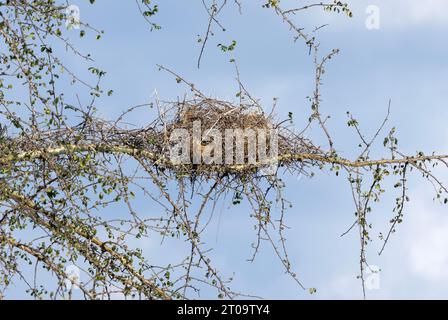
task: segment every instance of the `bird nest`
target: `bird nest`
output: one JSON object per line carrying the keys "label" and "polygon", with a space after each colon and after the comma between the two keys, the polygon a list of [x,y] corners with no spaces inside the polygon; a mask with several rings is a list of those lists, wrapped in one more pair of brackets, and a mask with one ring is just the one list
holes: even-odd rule
{"label": "bird nest", "polygon": [[307,153],[322,153],[308,140],[295,133],[289,127],[290,120],[277,122],[273,113],[268,114],[253,105],[236,105],[220,100],[204,98],[199,100],[178,102],[170,105],[171,114],[165,114],[160,119],[156,130],[152,130],[145,140],[152,141],[151,149],[166,159],[171,159],[164,164],[177,172],[204,174],[216,172],[241,173],[256,173],[267,168],[278,167],[288,163],[286,159],[279,161],[281,155]]}

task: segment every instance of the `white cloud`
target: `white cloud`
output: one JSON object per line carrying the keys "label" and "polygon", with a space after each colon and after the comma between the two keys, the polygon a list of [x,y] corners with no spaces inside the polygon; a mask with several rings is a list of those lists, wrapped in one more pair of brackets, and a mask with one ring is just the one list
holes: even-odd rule
{"label": "white cloud", "polygon": [[423,25],[441,24],[446,25],[448,20],[446,18],[448,11],[448,2],[445,0],[428,0],[424,1],[416,0],[396,0],[392,1],[388,0],[383,0],[374,2],[366,1],[365,2],[379,7],[381,16],[382,24],[385,28],[390,27],[414,27],[412,26],[420,27]]}
{"label": "white cloud", "polygon": [[404,13],[403,16],[408,18],[411,21],[417,23],[422,23],[438,21],[439,22],[445,22],[448,11],[448,4],[446,0],[428,0],[424,1],[416,0],[411,1],[407,0],[405,1],[400,1],[392,2],[395,6],[399,4],[401,10],[397,11]]}
{"label": "white cloud", "polygon": [[[428,0],[424,1],[418,0],[354,0],[348,1],[350,9],[354,12],[354,19],[348,19],[345,15],[339,14],[331,14],[318,9],[309,11],[299,16],[302,20],[296,19],[301,26],[305,20],[309,25],[307,27],[325,24],[329,24],[331,30],[350,30],[352,33],[354,29],[363,31],[369,31],[366,27],[366,22],[369,26],[373,22],[380,23],[379,28],[383,32],[398,31],[411,32],[411,29],[422,29],[426,27],[437,26],[448,26],[448,1],[444,0]],[[322,30],[327,30],[330,28],[325,28]]]}
{"label": "white cloud", "polygon": [[411,272],[426,281],[440,285],[442,283],[448,285],[448,215],[442,210],[446,208],[422,204],[415,205],[409,212],[410,226],[408,234],[406,238],[409,242],[408,251]]}

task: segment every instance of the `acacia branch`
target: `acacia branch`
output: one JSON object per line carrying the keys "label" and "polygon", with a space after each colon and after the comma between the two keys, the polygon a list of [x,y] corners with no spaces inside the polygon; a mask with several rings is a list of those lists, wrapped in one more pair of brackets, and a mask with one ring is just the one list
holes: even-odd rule
{"label": "acacia branch", "polygon": [[[73,153],[96,153],[123,154],[134,157],[143,158],[152,162],[157,165],[174,168],[178,165],[167,157],[144,149],[136,148],[132,148],[128,146],[119,146],[95,144],[70,144],[52,148],[28,150],[17,154],[11,154],[3,156],[0,160],[0,164],[8,164],[60,156]],[[302,162],[307,160],[314,161],[324,164],[340,165],[350,168],[357,168],[370,167],[380,165],[387,165],[413,163],[438,160],[448,160],[448,155],[411,156],[393,159],[389,158],[381,159],[353,161],[343,158],[310,153],[287,153],[253,164],[237,164],[226,166],[224,170],[239,172],[247,169],[260,168],[270,164],[284,162],[298,161]],[[209,171],[223,172],[223,166],[216,165],[208,165]]]}

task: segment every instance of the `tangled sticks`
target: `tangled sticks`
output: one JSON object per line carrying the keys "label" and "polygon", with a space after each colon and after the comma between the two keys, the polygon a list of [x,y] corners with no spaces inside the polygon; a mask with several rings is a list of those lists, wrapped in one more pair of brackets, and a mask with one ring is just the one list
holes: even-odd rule
{"label": "tangled sticks", "polygon": [[[1,163],[19,162],[52,156],[59,156],[71,153],[86,153],[91,152],[125,154],[143,158],[157,166],[177,172],[189,173],[195,164],[196,174],[209,174],[215,172],[239,173],[256,171],[274,163],[291,167],[300,163],[317,165],[322,164],[339,165],[349,168],[357,168],[409,163],[413,164],[434,160],[444,161],[448,155],[430,155],[404,156],[400,158],[371,160],[358,159],[354,161],[341,158],[330,152],[325,152],[310,141],[298,135],[287,126],[283,125],[285,121],[276,123],[272,114],[267,114],[249,105],[235,105],[225,101],[208,98],[169,103],[167,111],[144,129],[125,130],[118,127],[118,122],[109,122],[91,117],[86,117],[83,123],[77,126],[54,131],[44,132],[37,136],[33,137],[34,143],[30,144],[30,137],[3,138]],[[186,134],[185,148],[189,153],[185,163],[173,160],[172,150],[177,138],[176,130]],[[256,134],[265,131],[267,140],[264,144],[268,158],[260,160],[260,151],[257,143],[262,139],[256,136],[255,147],[257,157],[251,157],[250,132]],[[203,163],[203,156],[197,159],[195,152],[213,154],[215,149],[221,149],[221,157],[213,159],[218,163]],[[278,137],[276,154],[270,153],[270,135],[274,134]],[[212,131],[223,135],[214,140],[211,134]],[[237,159],[237,152],[244,153],[243,158]],[[223,163],[230,158],[225,153],[232,153],[229,163]],[[226,140],[226,132],[234,135]],[[240,142],[243,150],[235,150]],[[194,141],[197,133],[199,141]],[[242,138],[244,142],[235,140]]]}

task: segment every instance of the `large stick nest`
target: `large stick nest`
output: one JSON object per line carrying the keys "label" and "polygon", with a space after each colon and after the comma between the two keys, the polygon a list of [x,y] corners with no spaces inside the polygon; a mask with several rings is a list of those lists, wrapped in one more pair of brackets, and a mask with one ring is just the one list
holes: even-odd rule
{"label": "large stick nest", "polygon": [[[310,141],[297,134],[291,128],[291,120],[277,121],[273,113],[266,113],[257,106],[240,104],[236,105],[221,100],[206,98],[196,98],[195,100],[165,103],[156,120],[143,129],[124,129],[120,127],[119,122],[109,122],[89,116],[80,124],[67,130],[60,130],[41,133],[39,137],[34,137],[35,141],[40,140],[38,144],[39,148],[50,148],[58,147],[61,143],[68,144],[81,144],[115,146],[125,146],[156,155],[161,161],[151,160],[153,165],[179,173],[211,174],[216,172],[239,173],[248,173],[253,174],[273,164],[293,169],[303,170],[306,164],[301,161],[290,161],[284,160],[277,164],[276,157],[266,162],[253,164],[249,163],[247,155],[248,149],[248,140],[244,139],[244,164],[210,164],[202,163],[196,164],[190,163],[175,164],[171,163],[170,152],[174,142],[169,140],[175,129],[186,129],[193,138],[193,125],[196,121],[200,121],[200,127],[203,139],[198,147],[191,140],[190,149],[192,154],[195,147],[204,148],[211,142],[207,138],[207,134],[211,129],[215,129],[224,134],[226,129],[254,130],[263,129],[267,132],[276,130],[278,145],[278,155],[297,154],[319,154],[323,156],[323,152]],[[17,137],[14,141],[15,149],[26,151],[30,149],[29,138]],[[266,138],[266,154],[269,155],[270,137],[267,133]],[[224,135],[222,141],[222,156],[225,160],[226,148]],[[235,145],[232,153],[236,154]]]}
{"label": "large stick nest", "polygon": [[[260,128],[266,132],[266,154],[270,155],[270,132],[274,131],[277,135],[278,155],[293,154],[323,154],[321,150],[313,145],[311,141],[296,134],[289,126],[292,121],[289,120],[278,122],[272,112],[268,114],[253,105],[235,105],[224,101],[206,98],[172,103],[167,108],[172,111],[158,118],[158,125],[145,132],[141,131],[136,133],[137,140],[145,145],[145,141],[152,141],[150,145],[143,146],[156,152],[165,158],[169,158],[173,143],[170,139],[174,130],[183,129],[188,131],[191,138],[194,134],[194,123],[200,123],[200,129],[203,139],[200,145],[196,145],[192,138],[190,144],[191,160],[194,148],[200,148],[202,153],[211,142],[210,137],[206,135],[213,129],[222,133],[222,159],[226,158],[226,148],[224,134],[228,129],[252,130],[257,133]],[[235,160],[233,164],[224,163],[219,165],[201,163],[197,164],[180,164],[170,168],[182,172],[189,172],[193,171],[197,174],[215,172],[231,172],[238,171],[239,173],[248,172],[254,173],[273,164],[280,165],[286,164],[276,162],[276,157],[263,162],[257,160],[256,164],[249,163],[248,152],[248,139],[244,138],[244,165],[236,165],[236,144],[232,145],[232,152]],[[293,163],[289,162],[289,166],[293,166]],[[299,168],[304,168],[302,163]]]}

